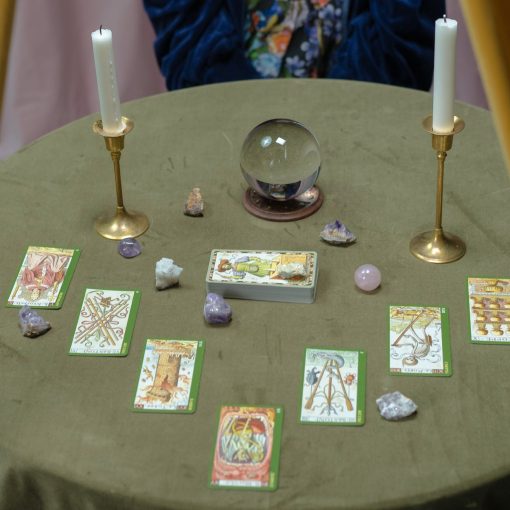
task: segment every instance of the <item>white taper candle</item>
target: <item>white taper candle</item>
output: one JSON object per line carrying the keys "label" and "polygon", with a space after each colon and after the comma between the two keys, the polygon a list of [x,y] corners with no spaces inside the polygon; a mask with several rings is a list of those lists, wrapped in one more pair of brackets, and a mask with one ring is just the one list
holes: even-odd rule
{"label": "white taper candle", "polygon": [[434,79],[433,90],[433,130],[442,133],[447,133],[453,131],[454,123],[454,116],[453,109],[455,93],[455,72],[456,50],[457,24],[456,20],[445,18],[436,20],[435,29]]}
{"label": "white taper candle", "polygon": [[112,32],[108,29],[101,28],[91,33],[97,81],[101,117],[104,131],[110,134],[115,135],[122,132],[123,127],[120,110],[120,102],[114,60],[112,42]]}

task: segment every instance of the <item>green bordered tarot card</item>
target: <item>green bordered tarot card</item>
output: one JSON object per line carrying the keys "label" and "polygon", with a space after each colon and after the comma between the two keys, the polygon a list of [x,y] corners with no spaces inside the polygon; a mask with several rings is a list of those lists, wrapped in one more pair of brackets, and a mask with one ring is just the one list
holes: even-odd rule
{"label": "green bordered tarot card", "polygon": [[301,423],[330,425],[359,426],[364,424],[365,418],[366,352],[357,350],[314,348],[305,348],[302,376],[302,386],[299,419]]}
{"label": "green bordered tarot card", "polygon": [[451,355],[451,349],[448,312],[445,307],[431,306],[406,306],[389,306],[389,367],[391,375],[440,376],[452,376]]}
{"label": "green bordered tarot card", "polygon": [[135,395],[133,407],[136,412],[170,413],[195,413],[205,345],[203,340],[148,339],[143,356],[138,384]]}
{"label": "green bordered tarot card", "polygon": [[17,307],[28,306],[35,308],[57,309],[61,308],[80,255],[80,249],[67,249],[51,247],[43,247],[29,246],[23,258],[11,291],[7,299],[6,307]]}
{"label": "green bordered tarot card", "polygon": [[468,300],[470,331],[470,341],[473,343],[484,344],[510,344],[510,279],[487,278],[475,277],[469,277],[467,282],[468,292]]}
{"label": "green bordered tarot card", "polygon": [[122,290],[86,289],[80,310],[74,334],[72,338],[69,353],[71,355],[98,356],[126,356],[128,353],[141,295],[139,290]]}
{"label": "green bordered tarot card", "polygon": [[219,423],[215,443],[209,486],[213,488],[228,489],[244,489],[272,491],[277,489],[279,468],[281,436],[283,417],[283,407],[239,406],[233,406],[221,406],[219,414]]}

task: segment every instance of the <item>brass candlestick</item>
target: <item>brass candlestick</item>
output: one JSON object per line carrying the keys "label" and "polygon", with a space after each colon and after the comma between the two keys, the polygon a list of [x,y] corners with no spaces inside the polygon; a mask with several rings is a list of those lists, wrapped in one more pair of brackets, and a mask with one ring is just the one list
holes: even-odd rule
{"label": "brass candlestick", "polygon": [[98,134],[104,137],[106,148],[111,154],[114,168],[115,181],[117,201],[116,211],[114,216],[102,216],[98,218],[95,223],[96,231],[105,238],[118,240],[130,237],[137,237],[144,233],[149,227],[149,221],[146,215],[142,213],[134,211],[129,212],[124,208],[121,178],[120,165],[121,152],[124,147],[124,137],[134,128],[134,122],[126,117],[122,117],[124,128],[121,134],[113,136],[107,133],[103,130],[102,121],[98,119],[93,125],[93,131]]}
{"label": "brass candlestick", "polygon": [[433,263],[446,263],[453,262],[461,258],[465,253],[466,247],[463,241],[458,237],[443,231],[442,226],[442,209],[444,165],[447,154],[447,151],[451,149],[453,142],[453,136],[461,132],[465,124],[463,120],[456,116],[454,118],[454,124],[453,131],[446,133],[440,133],[433,130],[432,123],[432,116],[428,116],[423,121],[423,128],[428,132],[432,134],[432,147],[437,151],[437,165],[438,169],[437,176],[436,207],[435,229],[422,233],[413,238],[410,243],[410,250],[413,255],[422,260]]}

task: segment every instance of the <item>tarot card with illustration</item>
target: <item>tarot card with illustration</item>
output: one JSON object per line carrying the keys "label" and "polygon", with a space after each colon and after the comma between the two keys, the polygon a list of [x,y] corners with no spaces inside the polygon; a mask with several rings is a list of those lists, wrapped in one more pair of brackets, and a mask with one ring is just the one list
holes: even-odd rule
{"label": "tarot card with illustration", "polygon": [[470,332],[470,339],[472,343],[489,344],[510,344],[510,279],[484,278],[469,277],[468,280],[468,297]]}
{"label": "tarot card with illustration", "polygon": [[306,348],[304,355],[300,409],[300,423],[314,424],[356,426],[363,425],[365,421],[365,391],[366,369],[366,352],[358,350],[345,350],[318,348]]}
{"label": "tarot card with illustration", "polygon": [[218,293],[225,297],[260,300],[296,302],[303,303],[310,303],[314,301],[318,270],[317,254],[315,252],[281,251],[212,250],[206,281],[207,291]]}
{"label": "tarot card with illustration", "polygon": [[145,412],[195,413],[204,352],[204,342],[200,340],[148,339],[143,356],[142,365],[134,401],[134,411]]}
{"label": "tarot card with illustration", "polygon": [[7,300],[7,306],[14,307],[30,306],[32,308],[40,308],[57,309],[61,308],[81,251],[77,249],[67,249],[51,247],[43,247],[29,246],[24,256],[12,289]]}
{"label": "tarot card with illustration", "polygon": [[219,421],[214,450],[210,482],[210,487],[214,488],[247,489],[272,491],[277,489],[278,481],[281,435],[283,416],[283,409],[279,407],[231,406],[222,406],[219,415]]}
{"label": "tarot card with illustration", "polygon": [[69,355],[102,356],[127,356],[140,300],[140,290],[122,290],[86,289],[69,351]]}
{"label": "tarot card with illustration", "polygon": [[389,365],[391,375],[444,376],[452,376],[448,310],[444,307],[428,306],[389,306]]}

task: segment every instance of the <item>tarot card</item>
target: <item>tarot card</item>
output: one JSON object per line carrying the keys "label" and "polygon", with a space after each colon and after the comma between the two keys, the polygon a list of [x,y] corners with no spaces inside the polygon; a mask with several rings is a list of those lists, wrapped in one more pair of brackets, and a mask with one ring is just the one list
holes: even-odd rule
{"label": "tarot card", "polygon": [[448,310],[444,307],[424,306],[389,306],[389,363],[391,375],[447,376],[452,376]]}
{"label": "tarot card", "polygon": [[282,407],[222,406],[219,415],[219,422],[214,451],[211,474],[210,487],[215,488],[229,488],[263,490],[276,490],[278,483],[279,460],[283,411]]}
{"label": "tarot card", "polygon": [[50,247],[41,247],[29,246],[24,256],[15,281],[7,301],[7,306],[14,307],[29,306],[33,308],[40,308],[57,309],[61,307],[81,251],[77,249],[66,249]]}
{"label": "tarot card", "polygon": [[510,279],[484,278],[478,278],[470,277],[468,280],[468,298],[470,329],[470,339],[472,343],[491,344],[510,344]]}
{"label": "tarot card", "polygon": [[318,348],[306,348],[304,356],[301,399],[300,406],[300,423],[355,426],[363,425],[365,420],[365,389],[366,367],[366,352],[356,350],[342,350]]}
{"label": "tarot card", "polygon": [[213,250],[211,256],[206,279],[206,284],[208,292],[215,292],[227,297],[250,299],[310,303],[314,301],[318,269],[317,256],[316,252],[280,251]]}
{"label": "tarot card", "polygon": [[69,354],[74,355],[99,356],[127,356],[140,300],[140,290],[120,290],[86,289],[71,344]]}
{"label": "tarot card", "polygon": [[148,339],[143,356],[140,375],[134,401],[134,410],[146,412],[191,413],[195,412],[204,353],[204,342],[200,340],[184,340]]}

